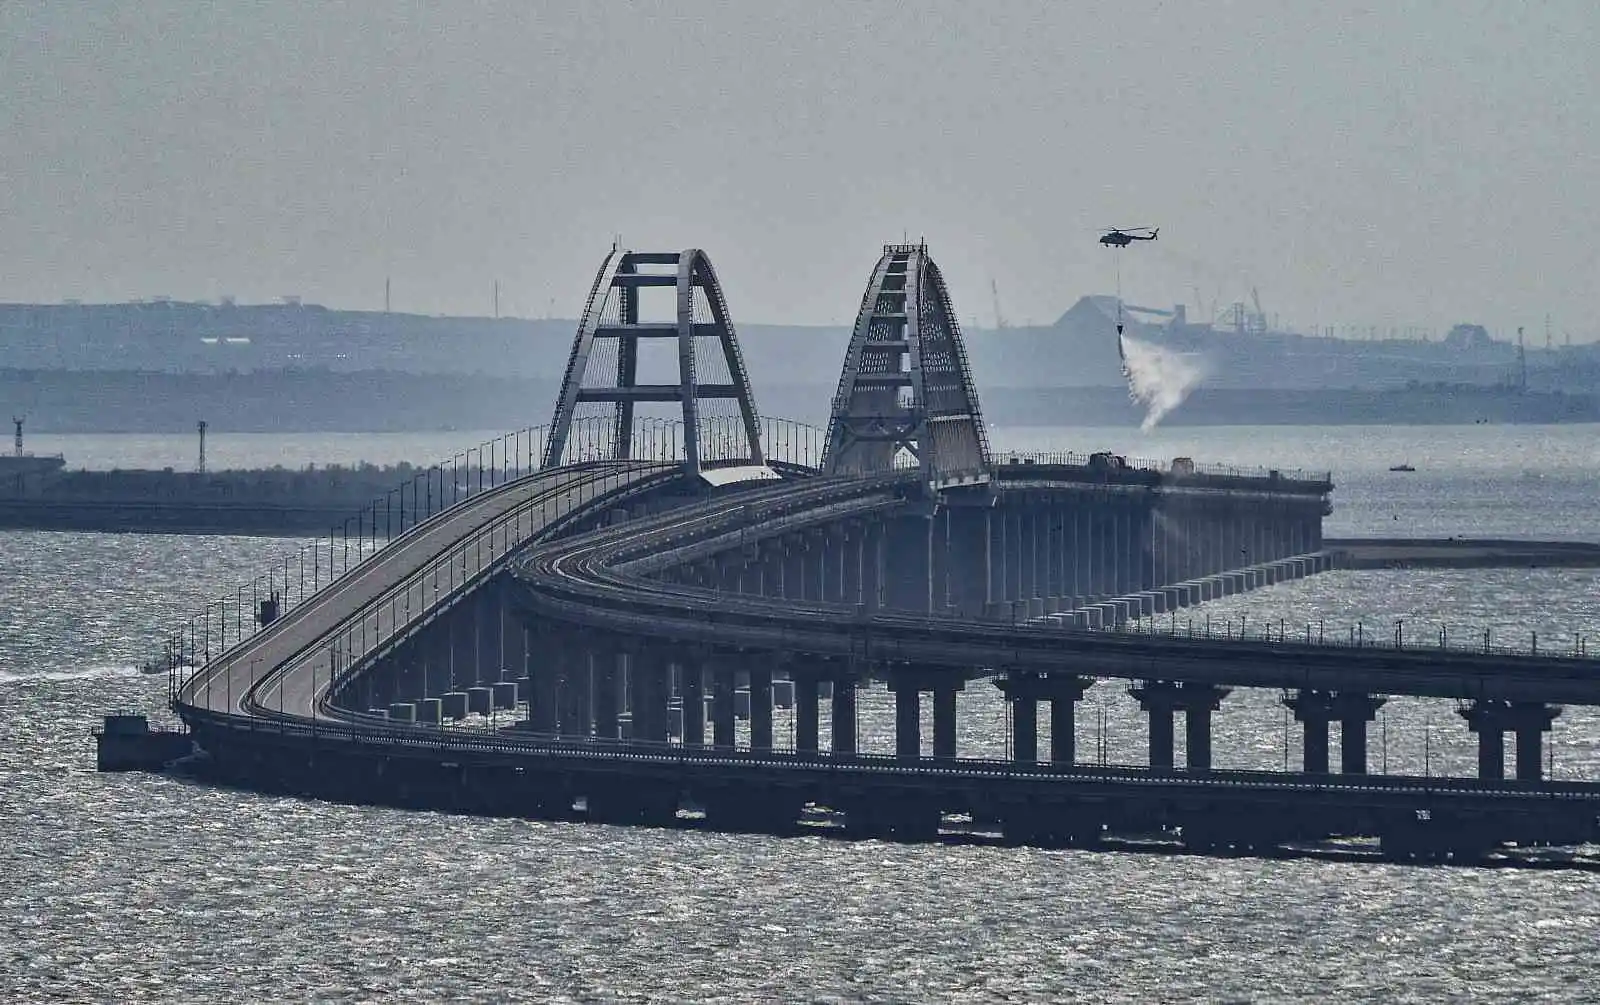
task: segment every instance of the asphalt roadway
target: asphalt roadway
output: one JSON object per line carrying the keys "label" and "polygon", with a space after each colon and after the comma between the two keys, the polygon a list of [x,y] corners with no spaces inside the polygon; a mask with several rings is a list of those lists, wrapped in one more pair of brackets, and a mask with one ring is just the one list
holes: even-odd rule
{"label": "asphalt roadway", "polygon": [[540,535],[553,523],[601,497],[677,476],[678,467],[651,462],[594,462],[535,473],[471,497],[434,516],[370,556],[334,582],[284,613],[277,621],[203,667],[178,690],[179,701],[205,711],[235,715],[326,719],[319,705],[336,669],[361,657],[453,601],[457,589],[499,563],[507,554]]}

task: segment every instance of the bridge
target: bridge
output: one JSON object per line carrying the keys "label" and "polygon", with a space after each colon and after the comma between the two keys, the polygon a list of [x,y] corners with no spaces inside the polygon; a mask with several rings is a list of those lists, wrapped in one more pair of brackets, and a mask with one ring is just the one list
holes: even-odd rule
{"label": "bridge", "polygon": [[[1342,645],[1299,633],[1220,638],[1178,627],[1177,609],[1327,568],[1321,525],[1332,486],[1327,475],[1136,461],[1107,454],[997,456],[990,447],[955,314],[938,268],[923,245],[888,245],[870,273],[826,431],[760,416],[723,291],[705,253],[610,252],[588,296],[551,423],[510,434],[432,468],[187,624],[168,644],[172,701],[215,776],[262,789],[455,810],[669,825],[689,814],[709,826],[786,833],[821,822],[852,834],[922,840],[959,821],[1014,842],[1099,845],[1120,835],[1162,834],[1196,850],[1266,850],[1342,836],[1378,838],[1387,856],[1474,861],[1503,845],[1575,844],[1595,838],[1600,784],[1542,778],[1543,739],[1565,703],[1600,703],[1600,659],[1472,646]],[[1389,694],[1452,697],[1480,744],[1478,777],[1444,779],[1369,774],[1366,728]],[[1213,767],[1211,727],[1233,687],[1279,688],[1305,733],[1301,772],[1245,772]],[[1076,707],[1087,689],[1122,679],[1149,716],[1147,765],[1084,764],[1076,749]],[[958,696],[978,687],[1001,697],[1008,756],[974,757],[958,745]],[[877,686],[894,694],[894,752],[860,751],[858,695]],[[792,708],[793,742],[774,736],[773,707]],[[1040,702],[1048,703],[1049,750],[1040,751]],[[1185,763],[1175,764],[1177,714],[1182,713]],[[1331,724],[1340,724],[1338,770],[1330,763]],[[1505,776],[1507,734],[1515,748],[1514,777]]]}

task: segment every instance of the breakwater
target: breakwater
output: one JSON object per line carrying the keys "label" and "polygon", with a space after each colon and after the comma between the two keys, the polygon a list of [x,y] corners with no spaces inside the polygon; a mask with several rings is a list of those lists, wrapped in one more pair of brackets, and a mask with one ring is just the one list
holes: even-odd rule
{"label": "breakwater", "polygon": [[398,520],[402,506],[408,515],[436,507],[434,497],[449,490],[449,482],[421,483],[424,469],[408,464],[216,471],[203,473],[157,470],[69,471],[0,483],[0,529],[79,531],[262,535],[324,533],[367,507],[381,519]]}
{"label": "breakwater", "polygon": [[1452,538],[1377,538],[1325,539],[1324,544],[1334,568],[1345,569],[1459,569],[1482,568],[1600,568],[1600,544],[1585,542]]}

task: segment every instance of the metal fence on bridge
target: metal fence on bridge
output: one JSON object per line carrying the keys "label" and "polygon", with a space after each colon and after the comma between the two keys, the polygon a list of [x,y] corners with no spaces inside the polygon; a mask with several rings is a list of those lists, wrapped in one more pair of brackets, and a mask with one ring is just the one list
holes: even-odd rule
{"label": "metal fence on bridge", "polygon": [[[548,427],[540,425],[517,430],[468,448],[426,467],[314,539],[286,554],[265,572],[227,594],[204,603],[202,610],[164,636],[161,653],[144,668],[166,672],[170,700],[186,679],[368,561],[396,538],[454,505],[538,471],[547,443]],[[815,470],[820,461],[826,434],[820,427],[781,418],[762,419],[763,444],[769,462]],[[631,451],[632,459],[672,463],[684,460],[683,420],[644,417],[635,420]],[[574,421],[569,443],[577,461],[610,459],[616,431],[610,419],[595,417]],[[737,417],[704,417],[699,425],[703,457],[712,464],[738,462],[715,445],[735,443]]]}

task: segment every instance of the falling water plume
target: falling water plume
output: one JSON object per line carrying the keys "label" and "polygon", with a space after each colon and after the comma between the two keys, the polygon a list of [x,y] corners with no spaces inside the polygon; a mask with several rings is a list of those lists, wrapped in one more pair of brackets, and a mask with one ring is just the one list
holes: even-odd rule
{"label": "falling water plume", "polygon": [[1119,351],[1122,358],[1123,372],[1128,382],[1130,399],[1147,410],[1140,429],[1147,431],[1157,425],[1165,415],[1184,401],[1196,386],[1208,375],[1209,368],[1202,356],[1180,353],[1119,334]]}

